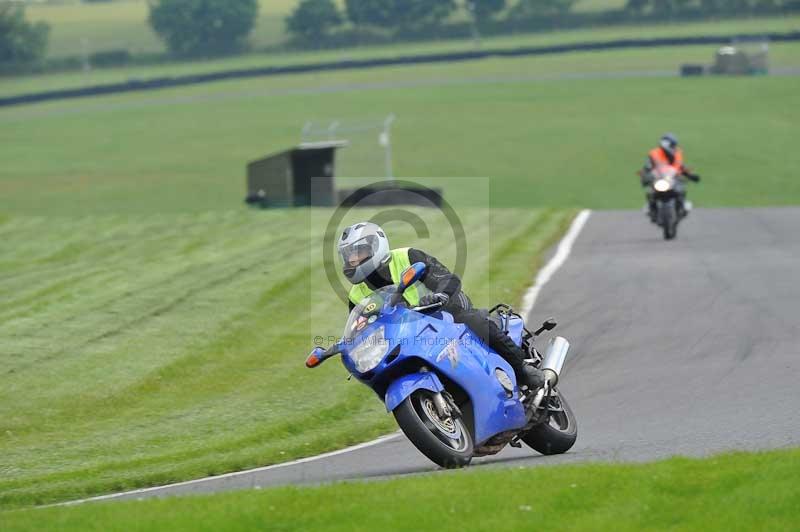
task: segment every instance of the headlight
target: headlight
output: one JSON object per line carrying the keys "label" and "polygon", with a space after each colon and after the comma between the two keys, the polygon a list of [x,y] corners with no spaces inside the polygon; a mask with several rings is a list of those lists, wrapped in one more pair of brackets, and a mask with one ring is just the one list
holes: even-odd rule
{"label": "headlight", "polygon": [[668,191],[671,187],[671,185],[669,181],[664,179],[658,179],[654,184],[654,189],[659,192],[664,192]]}
{"label": "headlight", "polygon": [[386,355],[388,344],[384,336],[384,326],[380,326],[347,354],[353,362],[357,371],[361,373],[367,372],[375,368]]}

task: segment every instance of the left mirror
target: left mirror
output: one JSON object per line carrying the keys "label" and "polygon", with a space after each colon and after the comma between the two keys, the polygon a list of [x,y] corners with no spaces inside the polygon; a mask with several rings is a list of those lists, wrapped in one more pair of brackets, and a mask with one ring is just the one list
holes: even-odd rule
{"label": "left mirror", "polygon": [[400,293],[416,282],[424,275],[426,268],[425,264],[421,262],[418,262],[413,264],[404,270],[401,275],[401,279],[399,285]]}
{"label": "left mirror", "polygon": [[306,366],[309,368],[313,368],[319,365],[324,360],[324,356],[325,350],[321,347],[315,347],[309,354],[306,360]]}

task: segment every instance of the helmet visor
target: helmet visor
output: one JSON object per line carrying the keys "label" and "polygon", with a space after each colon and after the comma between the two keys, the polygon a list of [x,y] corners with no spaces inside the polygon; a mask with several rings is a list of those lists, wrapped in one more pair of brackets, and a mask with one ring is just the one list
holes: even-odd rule
{"label": "helmet visor", "polygon": [[348,271],[354,272],[357,267],[374,257],[378,250],[379,246],[379,238],[375,235],[368,235],[363,238],[353,243],[340,247],[339,251],[343,264],[344,273],[347,275]]}

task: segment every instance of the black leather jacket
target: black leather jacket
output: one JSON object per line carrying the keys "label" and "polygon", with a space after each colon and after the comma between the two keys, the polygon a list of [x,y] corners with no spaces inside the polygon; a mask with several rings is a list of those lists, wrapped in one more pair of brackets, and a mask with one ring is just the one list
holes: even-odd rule
{"label": "black leather jacket", "polygon": [[[426,266],[426,272],[420,280],[429,290],[435,293],[445,293],[450,298],[444,310],[453,311],[466,310],[472,307],[471,301],[461,290],[461,279],[434,257],[420,250],[413,248],[408,249],[410,263],[423,262]],[[370,289],[375,290],[393,284],[388,264],[382,266],[366,278],[365,282]],[[355,305],[350,301],[348,306],[351,310]]]}

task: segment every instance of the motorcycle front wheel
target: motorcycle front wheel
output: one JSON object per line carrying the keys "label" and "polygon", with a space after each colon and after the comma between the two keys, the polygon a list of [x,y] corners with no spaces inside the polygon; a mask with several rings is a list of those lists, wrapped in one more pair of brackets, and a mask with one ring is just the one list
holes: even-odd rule
{"label": "motorcycle front wheel", "polygon": [[676,236],[678,219],[676,206],[674,200],[673,200],[659,204],[660,212],[659,217],[663,231],[663,238],[666,240],[671,240]]}
{"label": "motorcycle front wheel", "polygon": [[392,411],[396,420],[401,429],[415,447],[433,462],[444,468],[460,468],[469,464],[473,454],[473,443],[472,438],[462,419],[454,417],[443,418],[439,415],[433,400],[434,392],[422,389],[415,391]]}
{"label": "motorcycle front wheel", "polygon": [[553,409],[548,412],[548,418],[542,423],[535,426],[522,435],[522,441],[541,454],[548,455],[561,454],[567,452],[574,444],[577,438],[577,421],[568,403],[560,393],[556,393],[553,397],[547,399]]}

